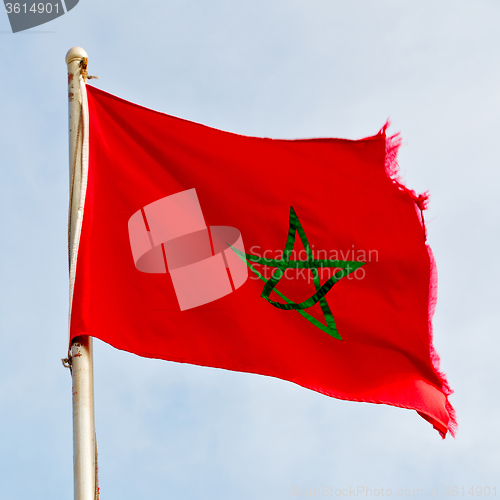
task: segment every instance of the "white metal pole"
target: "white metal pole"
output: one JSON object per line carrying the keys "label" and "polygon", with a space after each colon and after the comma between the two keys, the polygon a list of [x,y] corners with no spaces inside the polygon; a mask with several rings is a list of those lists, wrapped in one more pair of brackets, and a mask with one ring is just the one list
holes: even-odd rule
{"label": "white metal pole", "polygon": [[96,449],[94,419],[93,384],[92,343],[92,338],[87,336],[77,338],[71,347],[72,365],[73,395],[73,444],[74,454],[73,458],[74,474],[74,500],[93,500],[97,499],[96,470]]}
{"label": "white metal pole", "polygon": [[[74,340],[71,347],[72,375],[73,438],[74,500],[95,500],[97,496],[96,473],[96,450],[94,416],[93,379],[92,338],[88,336],[82,336]],[[87,57],[86,51],[79,47],[74,47],[66,54],[66,61],[68,68],[69,131],[69,138],[71,197],[69,237],[70,254],[71,258],[74,242],[77,215],[80,202],[82,175],[81,163],[83,130],[82,115],[82,98],[80,88],[82,60]]]}

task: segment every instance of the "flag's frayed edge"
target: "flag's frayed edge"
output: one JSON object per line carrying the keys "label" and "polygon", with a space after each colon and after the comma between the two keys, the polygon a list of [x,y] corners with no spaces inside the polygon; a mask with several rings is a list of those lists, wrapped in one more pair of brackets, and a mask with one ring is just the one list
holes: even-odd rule
{"label": "flag's frayed edge", "polygon": [[425,240],[426,238],[426,230],[423,212],[427,209],[429,200],[429,191],[419,194],[412,190],[406,187],[399,173],[399,165],[397,161],[397,157],[399,149],[402,143],[402,139],[399,132],[391,136],[386,135],[386,131],[390,124],[389,119],[379,133],[385,134],[386,140],[385,171],[387,175],[398,188],[400,190],[406,193],[414,200],[419,218],[423,227]]}
{"label": "flag's frayed edge", "polygon": [[[455,410],[449,401],[449,396],[454,392],[451,388],[444,373],[440,369],[440,358],[433,344],[433,328],[432,321],[436,306],[437,300],[437,289],[438,281],[436,264],[433,253],[429,245],[426,243],[430,264],[429,300],[428,311],[429,342],[430,358],[435,371],[439,378],[442,386],[441,389],[446,398],[446,403],[445,408],[449,415],[448,430],[451,436],[455,438],[458,427]],[[426,242],[427,236],[423,212],[427,209],[429,200],[429,191],[419,194],[404,185],[399,172],[399,165],[397,159],[398,152],[403,140],[399,132],[390,136],[385,135],[390,123],[389,119],[380,131],[380,134],[384,134],[386,139],[385,170],[387,175],[398,188],[409,195],[415,203],[415,207],[424,232],[424,239]],[[436,427],[438,431],[444,440],[446,434]]]}
{"label": "flag's frayed edge", "polygon": [[[429,316],[428,320],[429,328],[429,341],[431,361],[436,372],[439,377],[442,384],[442,390],[446,397],[446,409],[449,415],[448,429],[452,437],[455,437],[458,427],[455,410],[449,401],[448,397],[454,392],[451,388],[448,382],[445,374],[440,368],[440,357],[433,345],[433,326],[432,321],[437,302],[437,291],[438,279],[436,262],[432,251],[429,245],[425,245],[428,251],[430,262],[430,274],[429,297]],[[440,431],[441,436],[445,439],[445,434]]]}

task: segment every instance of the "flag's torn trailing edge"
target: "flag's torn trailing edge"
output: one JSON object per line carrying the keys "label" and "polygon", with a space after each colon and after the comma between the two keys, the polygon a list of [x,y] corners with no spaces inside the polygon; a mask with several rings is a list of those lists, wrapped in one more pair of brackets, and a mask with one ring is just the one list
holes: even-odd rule
{"label": "flag's torn trailing edge", "polygon": [[[386,137],[386,147],[385,166],[386,174],[398,188],[409,195],[414,201],[416,210],[423,229],[425,244],[429,256],[430,264],[429,294],[428,309],[429,348],[432,365],[441,382],[441,389],[446,398],[445,408],[449,415],[448,430],[453,438],[458,430],[458,425],[456,417],[456,412],[449,400],[449,396],[454,392],[451,388],[448,382],[445,374],[440,368],[440,357],[434,347],[433,340],[433,318],[437,302],[438,279],[436,262],[431,248],[427,243],[427,230],[425,225],[424,212],[428,207],[429,200],[430,196],[428,191],[418,194],[413,190],[406,187],[399,173],[399,165],[397,159],[402,142],[401,134],[397,133],[387,137],[387,130],[390,125],[389,119],[381,130]],[[444,439],[447,434],[440,429],[435,427]],[[423,418],[430,421],[424,413],[418,412]]]}

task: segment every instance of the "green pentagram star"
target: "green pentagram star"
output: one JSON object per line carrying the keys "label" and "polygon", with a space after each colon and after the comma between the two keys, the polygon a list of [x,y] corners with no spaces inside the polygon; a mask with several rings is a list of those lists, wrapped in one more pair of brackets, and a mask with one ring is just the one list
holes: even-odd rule
{"label": "green pentagram star", "polygon": [[[365,262],[335,260],[329,259],[315,259],[304,230],[293,207],[290,208],[288,235],[282,259],[270,259],[245,253],[231,247],[247,265],[254,274],[265,283],[261,296],[274,307],[284,310],[295,310],[315,326],[335,338],[342,340],[336,326],[334,318],[325,296],[338,281],[356,270],[365,264]],[[288,268],[297,269],[310,269],[314,280],[316,292],[307,299],[299,303],[293,302],[276,289],[276,287]],[[297,232],[306,252],[307,260],[294,260],[290,259],[295,242]],[[319,302],[325,319],[325,325],[305,311]],[[339,270],[322,285],[319,278],[318,268],[332,268]],[[252,263],[276,268],[271,277],[267,280],[253,267]],[[269,299],[270,295],[273,291],[287,303],[283,303]]]}

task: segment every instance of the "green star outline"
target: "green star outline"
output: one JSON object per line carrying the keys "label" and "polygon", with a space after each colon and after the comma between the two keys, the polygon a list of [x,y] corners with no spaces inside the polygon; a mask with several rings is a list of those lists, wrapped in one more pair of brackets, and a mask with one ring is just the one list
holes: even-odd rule
{"label": "green star outline", "polygon": [[[281,259],[269,259],[245,253],[231,246],[234,251],[246,264],[255,275],[265,283],[261,296],[263,298],[276,308],[284,310],[295,310],[315,326],[335,338],[342,340],[336,326],[334,318],[325,296],[338,281],[363,266],[365,262],[335,260],[331,259],[315,259],[304,230],[294,209],[290,206],[289,227],[285,248]],[[313,275],[316,292],[307,299],[299,303],[294,302],[281,293],[276,287],[288,268],[296,269],[303,268],[310,269]],[[307,261],[291,260],[290,256],[294,247],[296,233],[298,233],[307,255]],[[304,311],[319,302],[325,319],[326,325]],[[318,268],[335,268],[339,270],[322,285],[320,284]],[[271,277],[267,280],[253,267],[252,263],[276,268]],[[270,295],[273,291],[287,303],[270,300]]]}

